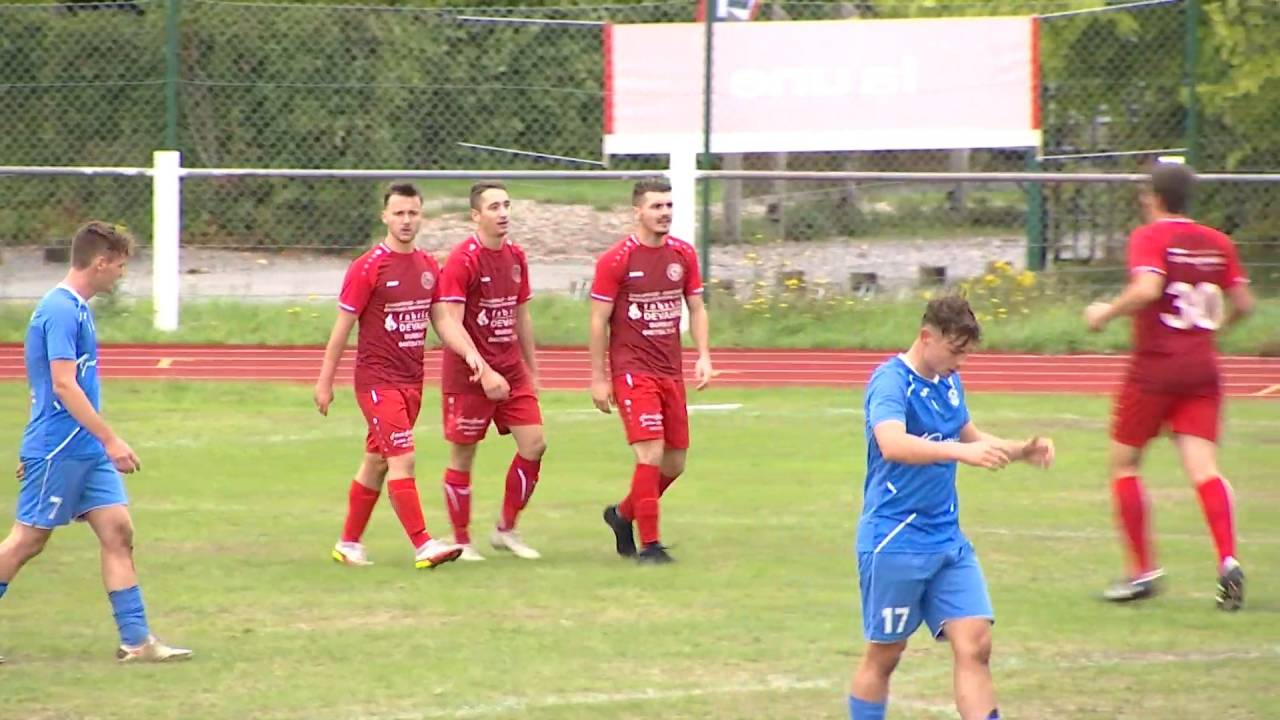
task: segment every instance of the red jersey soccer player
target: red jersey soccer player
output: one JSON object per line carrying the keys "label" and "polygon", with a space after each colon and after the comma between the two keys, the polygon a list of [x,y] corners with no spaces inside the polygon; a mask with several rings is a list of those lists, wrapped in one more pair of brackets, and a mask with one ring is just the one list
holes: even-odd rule
{"label": "red jersey soccer player", "polygon": [[[1194,173],[1182,164],[1158,164],[1140,195],[1147,224],[1134,231],[1128,244],[1130,283],[1112,303],[1092,303],[1084,314],[1091,330],[1100,330],[1113,318],[1133,313],[1134,346],[1125,382],[1114,403],[1112,427],[1111,475],[1117,513],[1131,557],[1131,576],[1108,589],[1104,597],[1117,603],[1154,596],[1162,572],[1155,563],[1148,526],[1148,499],[1138,476],[1143,449],[1168,424],[1185,470],[1195,486],[1218,553],[1218,607],[1237,611],[1243,602],[1244,577],[1236,556],[1232,487],[1219,473],[1216,455],[1222,397],[1214,334],[1253,311],[1254,302],[1232,241],[1220,231],[1195,223],[1184,216],[1194,182]],[[1224,295],[1231,303],[1230,316],[1224,312]]]}
{"label": "red jersey soccer player", "polygon": [[[670,184],[662,180],[645,180],[634,185],[633,202],[636,232],[614,245],[599,258],[591,292],[590,349],[592,368],[591,395],[596,408],[608,414],[617,405],[636,462],[629,495],[617,505],[605,507],[604,520],[614,532],[617,554],[647,563],[665,563],[673,561],[659,540],[659,498],[684,470],[689,438],[686,398],[682,372],[680,328],[683,301],[687,301],[690,314],[690,331],[698,351],[694,374],[699,391],[708,384],[713,374],[709,351],[709,322],[702,296],[702,287],[696,253],[690,244],[668,235],[673,209]],[[632,527],[633,519],[638,526],[643,547],[637,556]],[[611,375],[605,373],[606,337]]]}
{"label": "red jersey soccer player", "polygon": [[449,324],[464,328],[487,364],[478,384],[471,378],[468,364],[455,352],[445,352],[442,361],[442,403],[444,434],[451,450],[443,482],[446,503],[455,532],[454,541],[463,547],[463,560],[484,560],[470,540],[471,474],[478,442],[484,438],[491,421],[500,434],[512,434],[517,450],[507,471],[502,513],[490,537],[491,547],[528,559],[538,559],[540,554],[524,542],[516,530],[517,517],[528,504],[539,479],[540,463],[546,448],[537,394],[533,326],[527,303],[532,295],[525,253],[507,237],[511,204],[505,185],[496,181],[473,184],[470,193],[471,215],[477,230],[450,253],[442,272],[441,301]]}
{"label": "red jersey soccer player", "polygon": [[463,550],[454,544],[431,538],[426,529],[414,476],[413,429],[421,404],[425,339],[429,321],[436,321],[437,331],[446,344],[463,352],[477,377],[485,366],[466,336],[441,327],[439,306],[440,272],[435,260],[413,244],[422,220],[422,197],[412,184],[396,184],[386,190],[382,219],[389,229],[384,241],[355,260],[346,272],[339,300],[339,309],[313,396],[318,410],[325,416],[333,399],[334,376],[353,324],[359,323],[357,355],[354,379],[356,398],[368,424],[364,458],[349,491],[349,508],[342,536],[332,552],[333,560],[350,565],[370,565],[360,540],[386,479],[390,502],[415,549],[415,567],[428,569],[456,559]]}

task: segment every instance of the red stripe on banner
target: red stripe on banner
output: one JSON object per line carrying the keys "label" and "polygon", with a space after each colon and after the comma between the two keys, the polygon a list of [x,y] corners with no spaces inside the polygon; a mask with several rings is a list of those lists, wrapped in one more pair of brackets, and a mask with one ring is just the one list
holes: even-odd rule
{"label": "red stripe on banner", "polygon": [[603,110],[603,134],[608,135],[613,133],[613,107],[614,103],[613,92],[613,41],[612,36],[613,32],[611,23],[605,23],[602,27],[602,36],[601,40],[603,57],[603,97],[604,101]]}
{"label": "red stripe on banner", "polygon": [[1033,129],[1041,129],[1041,76],[1040,47],[1040,18],[1032,16],[1031,21],[1031,98],[1032,102],[1031,121]]}

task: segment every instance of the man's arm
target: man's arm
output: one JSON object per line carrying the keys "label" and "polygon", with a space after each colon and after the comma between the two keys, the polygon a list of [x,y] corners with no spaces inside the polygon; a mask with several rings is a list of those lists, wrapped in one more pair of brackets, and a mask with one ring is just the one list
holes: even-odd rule
{"label": "man's arm", "polygon": [[1000,469],[1009,462],[1009,454],[993,443],[980,440],[975,442],[939,442],[909,435],[903,422],[896,420],[885,420],[876,424],[873,429],[874,437],[884,459],[891,462],[910,465],[923,465],[955,461],[989,469]]}
{"label": "man's arm", "polygon": [[450,351],[463,358],[473,372],[471,382],[478,381],[483,373],[488,367],[463,324],[465,307],[462,303],[438,302],[432,305],[430,312],[432,324],[445,347],[446,352]]}
{"label": "man's arm", "polygon": [[1035,436],[1023,441],[1007,439],[982,431],[971,420],[961,430],[959,438],[962,443],[986,442],[1004,452],[1012,462],[1020,460],[1046,468],[1052,461],[1055,450],[1051,439]]}
{"label": "man's arm", "polygon": [[610,413],[615,401],[610,380],[606,368],[606,351],[609,335],[609,322],[614,306],[613,302],[593,298],[591,302],[589,321],[589,351],[591,366],[591,385],[590,390],[595,407],[605,413]]}
{"label": "man's arm", "polygon": [[340,307],[327,343],[320,373],[314,389],[313,399],[320,414],[327,416],[328,409],[333,400],[333,385],[338,364],[344,351],[352,328],[356,322],[358,316]]}
{"label": "man's arm", "polygon": [[93,407],[76,380],[77,370],[76,360],[57,359],[50,362],[53,389],[61,404],[78,423],[101,442],[118,470],[124,473],[130,473],[140,468],[139,460],[132,450],[112,429]]}
{"label": "man's arm", "polygon": [[686,299],[689,310],[690,322],[689,329],[697,350],[698,356],[695,366],[696,389],[700,390],[706,387],[712,379],[713,373],[709,348],[709,319],[704,300],[701,294],[688,295]]}
{"label": "man's arm", "polygon": [[523,359],[533,377],[536,385],[538,374],[535,355],[536,346],[531,313],[527,303],[522,303],[517,306],[516,326],[517,338]]}
{"label": "man's arm", "polygon": [[1091,330],[1100,331],[1113,319],[1132,314],[1160,298],[1165,292],[1165,276],[1157,272],[1143,271],[1137,273],[1118,297],[1109,303],[1103,302],[1093,303],[1086,309],[1085,316]]}
{"label": "man's arm", "polygon": [[1253,313],[1256,305],[1255,299],[1247,284],[1239,283],[1225,290],[1231,305],[1231,310],[1222,327],[1224,329],[1231,327]]}

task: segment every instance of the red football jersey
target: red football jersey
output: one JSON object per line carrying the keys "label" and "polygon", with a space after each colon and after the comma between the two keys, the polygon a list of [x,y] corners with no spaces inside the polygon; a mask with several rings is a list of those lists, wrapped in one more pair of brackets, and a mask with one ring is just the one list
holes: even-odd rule
{"label": "red football jersey", "polygon": [[1146,386],[1171,391],[1216,386],[1218,379],[1216,357],[1215,333],[1225,318],[1224,290],[1248,281],[1233,243],[1226,235],[1212,228],[1184,219],[1167,219],[1139,227],[1131,234],[1128,251],[1129,273],[1154,272],[1165,276],[1165,294],[1138,312],[1133,319],[1133,361],[1129,372],[1133,380]]}
{"label": "red football jersey", "polygon": [[381,242],[351,263],[345,276],[339,298],[340,308],[358,316],[358,340],[354,382],[357,390],[395,386],[422,386],[424,347],[432,303],[439,300],[439,266],[432,256],[418,249],[400,254]]}
{"label": "red football jersey", "polygon": [[[532,297],[526,256],[518,246],[507,239],[497,251],[486,248],[474,234],[453,249],[443,268],[440,301],[465,304],[464,326],[486,362],[505,377],[513,388],[528,382],[529,374],[520,351],[516,325],[517,307]],[[442,388],[445,393],[484,393],[479,384],[470,382],[471,372],[462,357],[446,350],[442,362]]]}
{"label": "red football jersey", "polygon": [[680,329],[683,297],[701,294],[703,290],[696,253],[691,244],[668,235],[660,247],[647,247],[632,235],[615,244],[599,258],[592,286],[591,298],[613,304],[610,326],[609,354],[611,374],[615,376],[628,372],[659,377],[682,378]]}

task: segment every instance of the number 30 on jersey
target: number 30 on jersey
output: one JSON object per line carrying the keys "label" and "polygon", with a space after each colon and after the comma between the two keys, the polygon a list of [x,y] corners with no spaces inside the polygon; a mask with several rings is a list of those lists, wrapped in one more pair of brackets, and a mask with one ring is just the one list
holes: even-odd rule
{"label": "number 30 on jersey", "polygon": [[1177,313],[1160,313],[1160,320],[1168,326],[1178,330],[1186,330],[1194,328],[1208,330],[1217,330],[1222,324],[1224,317],[1223,291],[1216,283],[1200,282],[1193,285],[1187,282],[1177,281],[1169,284],[1166,288],[1166,293],[1173,296],[1173,305]]}

